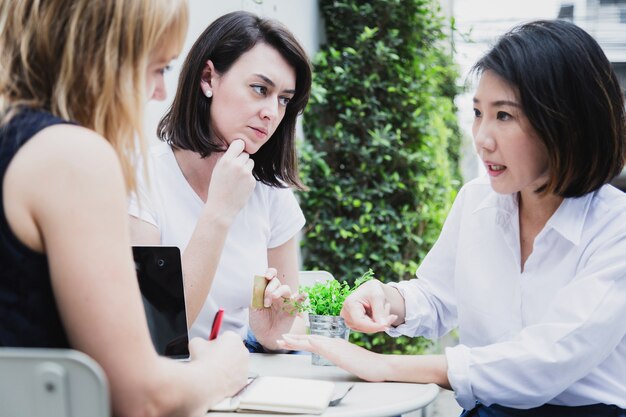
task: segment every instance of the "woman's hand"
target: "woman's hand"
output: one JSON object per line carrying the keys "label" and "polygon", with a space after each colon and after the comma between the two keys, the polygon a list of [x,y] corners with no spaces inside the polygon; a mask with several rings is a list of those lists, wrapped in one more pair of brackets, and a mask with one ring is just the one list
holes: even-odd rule
{"label": "woman's hand", "polygon": [[190,341],[189,345],[190,357],[192,361],[206,362],[206,372],[219,377],[220,381],[219,386],[224,388],[221,396],[222,398],[234,395],[247,383],[249,366],[249,353],[240,337],[232,331],[226,331],[213,341],[207,341],[200,338],[195,338]]}
{"label": "woman's hand", "polygon": [[277,270],[274,268],[268,268],[264,276],[268,282],[264,294],[264,307],[267,308],[274,306],[275,307],[277,306],[276,302],[282,301],[291,297],[291,291],[290,287],[282,283],[277,277]]}
{"label": "woman's hand", "polygon": [[362,379],[373,382],[379,382],[389,380],[390,368],[384,355],[378,354],[367,350],[340,338],[332,338],[316,335],[304,335],[284,334],[281,339],[277,341],[278,346],[283,349],[308,351],[324,357],[340,367]]}
{"label": "woman's hand", "polygon": [[387,330],[399,317],[394,314],[390,314],[390,310],[391,306],[387,299],[384,289],[384,284],[377,280],[372,280],[364,283],[360,286],[351,294],[345,300],[340,314],[344,319],[348,327],[354,330],[367,333],[373,333]]}
{"label": "woman's hand", "polygon": [[292,294],[291,289],[288,285],[283,284],[277,277],[277,270],[269,267],[264,275],[268,282],[264,294],[264,308],[256,309],[250,307],[250,326],[258,341],[265,347],[269,349],[276,349],[276,339],[281,335],[290,331],[295,317],[295,311],[293,311],[293,300],[301,298],[297,295]]}
{"label": "woman's hand", "polygon": [[245,144],[243,140],[239,139],[233,141],[218,161],[215,166],[212,174],[207,197],[207,206],[214,210],[218,210],[218,214],[226,217],[232,220],[244,206],[255,187],[256,181],[252,173],[254,162],[248,153],[244,152]]}
{"label": "woman's hand", "polygon": [[435,383],[446,389],[451,389],[450,383],[447,376],[448,364],[445,355],[440,354],[434,355],[385,355],[372,352],[350,343],[344,339],[338,338],[332,338],[316,335],[304,335],[284,334],[282,340],[277,341],[278,346],[284,349],[299,350],[306,350],[324,357],[340,367],[364,380],[372,382],[389,381],[420,383]]}

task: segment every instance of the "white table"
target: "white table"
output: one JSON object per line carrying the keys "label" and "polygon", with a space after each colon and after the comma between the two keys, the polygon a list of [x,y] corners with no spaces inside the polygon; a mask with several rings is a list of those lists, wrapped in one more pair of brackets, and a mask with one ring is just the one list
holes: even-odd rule
{"label": "white table", "polygon": [[[310,355],[278,354],[251,354],[250,361],[250,371],[259,375],[283,376],[318,379],[340,382],[355,382],[354,386],[337,406],[329,407],[322,416],[335,417],[375,417],[396,416],[425,407],[435,399],[439,392],[439,387],[434,384],[387,383],[376,383],[364,382],[353,375],[335,366],[312,366]],[[206,417],[223,417],[258,416],[260,414],[210,412]]]}

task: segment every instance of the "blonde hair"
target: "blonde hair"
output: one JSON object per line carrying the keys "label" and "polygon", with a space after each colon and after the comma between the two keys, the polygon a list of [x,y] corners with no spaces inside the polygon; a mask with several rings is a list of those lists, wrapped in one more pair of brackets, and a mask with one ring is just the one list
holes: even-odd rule
{"label": "blonde hair", "polygon": [[182,46],[188,25],[188,0],[0,0],[0,112],[4,123],[22,106],[44,109],[59,117],[76,122],[99,133],[108,140],[117,151],[126,180],[127,191],[134,191],[136,184],[133,160],[137,135],[141,152],[145,154],[143,132],[143,115],[146,98],[146,71],[151,53],[159,49],[172,49],[174,55]]}

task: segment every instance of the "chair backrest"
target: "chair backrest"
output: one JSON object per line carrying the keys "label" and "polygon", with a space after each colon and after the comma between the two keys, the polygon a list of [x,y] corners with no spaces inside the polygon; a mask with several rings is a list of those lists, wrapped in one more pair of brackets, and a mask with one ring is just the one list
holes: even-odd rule
{"label": "chair backrest", "polygon": [[93,359],[78,351],[67,349],[19,348],[0,348],[0,417],[111,417],[109,394],[105,375],[102,369]]}
{"label": "chair backrest", "polygon": [[333,275],[327,271],[321,270],[317,270],[313,271],[300,271],[299,274],[300,286],[312,286],[316,282],[323,282],[331,280],[335,280],[334,279]]}

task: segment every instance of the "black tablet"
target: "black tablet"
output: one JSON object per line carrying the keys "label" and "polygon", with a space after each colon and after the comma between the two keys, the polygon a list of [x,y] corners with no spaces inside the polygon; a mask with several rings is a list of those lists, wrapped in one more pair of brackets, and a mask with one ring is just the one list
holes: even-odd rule
{"label": "black tablet", "polygon": [[133,252],[139,284],[152,340],[157,351],[160,355],[178,359],[185,359],[189,358],[187,328],[181,257],[179,248],[172,246],[133,246]]}

